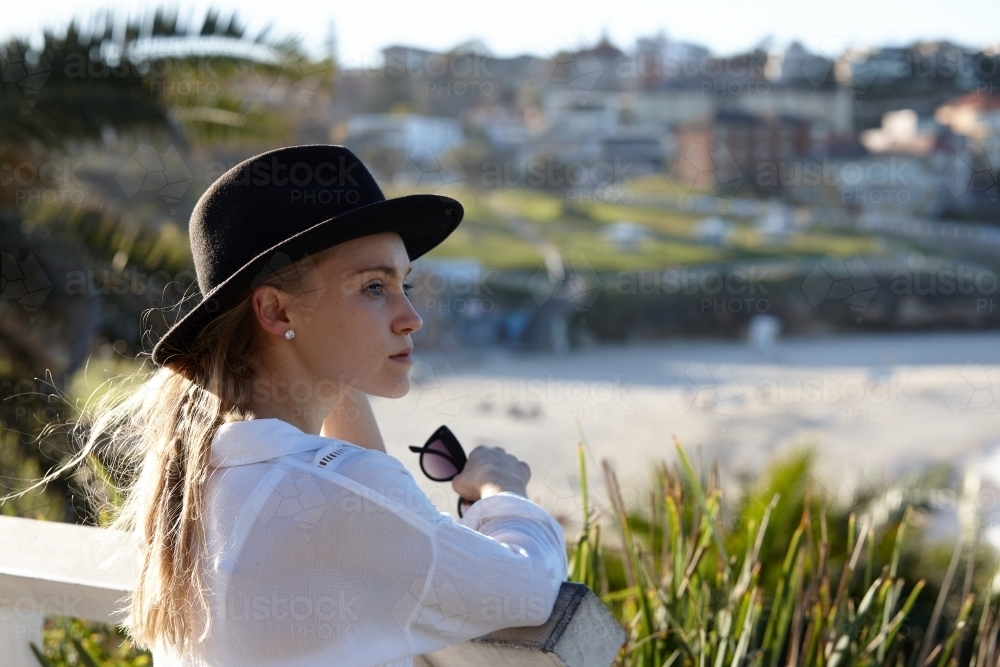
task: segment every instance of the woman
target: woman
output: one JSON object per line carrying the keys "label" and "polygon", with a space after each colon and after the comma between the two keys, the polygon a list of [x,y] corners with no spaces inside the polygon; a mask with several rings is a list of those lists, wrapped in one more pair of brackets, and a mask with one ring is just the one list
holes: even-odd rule
{"label": "woman", "polygon": [[345,147],[317,145],[284,148],[253,157],[223,174],[198,201],[189,226],[192,251],[202,300],[155,344],[151,359],[159,368],[146,384],[117,405],[110,398],[86,424],[85,446],[70,465],[90,456],[105,437],[125,459],[126,488],[113,525],[133,532],[140,556],[126,624],[136,645],[151,647],[156,667],[176,665],[247,666],[264,665],[410,665],[417,656],[505,627],[539,625],[548,619],[567,569],[564,535],[557,521],[525,496],[530,467],[498,448],[476,447],[452,487],[473,504],[460,521],[437,509],[400,462],[386,453],[366,396],[401,397],[409,390],[411,338],[422,325],[406,294],[410,262],[443,241],[460,223],[464,211],[458,201],[432,194],[386,200],[366,168]]}

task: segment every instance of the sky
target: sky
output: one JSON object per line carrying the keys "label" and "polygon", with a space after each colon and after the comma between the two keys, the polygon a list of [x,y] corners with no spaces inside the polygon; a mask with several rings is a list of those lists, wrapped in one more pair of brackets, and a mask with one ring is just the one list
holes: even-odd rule
{"label": "sky", "polygon": [[297,35],[304,38],[307,46],[320,53],[333,29],[338,59],[346,65],[377,66],[381,47],[398,44],[442,51],[477,38],[496,56],[544,55],[563,46],[578,47],[591,46],[605,34],[621,50],[631,51],[638,37],[651,36],[662,30],[669,39],[703,44],[719,56],[744,50],[771,38],[772,49],[780,49],[795,39],[817,52],[841,51],[848,46],[904,45],[917,40],[947,40],[978,48],[1000,45],[999,0],[953,0],[945,4],[938,0],[829,0],[806,2],[799,0],[705,0],[678,2],[648,0],[576,1],[507,0],[499,4],[454,0],[420,3],[386,0],[375,2],[319,2],[315,0],[191,0],[151,3],[126,0],[0,0],[0,40],[13,35],[39,35],[42,28],[63,28],[71,18],[89,19],[101,9],[116,8],[119,16],[150,13],[158,6],[175,7],[181,16],[202,17],[210,5],[227,14],[238,8],[238,15],[252,34],[270,22],[273,33]]}

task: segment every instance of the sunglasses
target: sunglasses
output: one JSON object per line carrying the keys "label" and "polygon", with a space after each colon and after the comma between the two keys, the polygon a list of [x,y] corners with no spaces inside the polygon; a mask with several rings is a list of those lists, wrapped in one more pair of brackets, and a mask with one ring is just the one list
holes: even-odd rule
{"label": "sunglasses", "polygon": [[[454,435],[446,425],[442,425],[434,432],[422,447],[409,446],[410,451],[421,454],[419,461],[421,469],[428,478],[435,481],[450,481],[463,470],[467,460],[464,450]],[[460,518],[472,503],[460,497],[458,503],[458,514]]]}

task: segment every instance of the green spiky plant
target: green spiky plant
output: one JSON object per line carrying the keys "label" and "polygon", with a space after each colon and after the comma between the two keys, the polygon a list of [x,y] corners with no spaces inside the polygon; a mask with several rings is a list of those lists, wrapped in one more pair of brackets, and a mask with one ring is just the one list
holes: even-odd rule
{"label": "green spiky plant", "polygon": [[[675,441],[678,462],[672,473],[665,464],[658,468],[648,513],[626,509],[615,473],[607,461],[603,462],[611,515],[621,535],[620,548],[602,546],[598,513],[592,506],[582,443],[578,449],[584,524],[571,550],[570,579],[584,583],[597,593],[629,633],[615,663],[616,667],[860,667],[951,667],[996,665],[997,604],[987,585],[979,597],[967,592],[977,555],[975,546],[969,552],[965,592],[952,596],[949,591],[964,538],[960,537],[938,591],[931,616],[917,613],[928,580],[904,577],[904,565],[911,571],[938,569],[928,554],[917,560],[904,558],[905,536],[914,521],[914,504],[904,505],[894,518],[879,517],[871,501],[860,506],[860,512],[829,506],[821,509],[812,488],[811,454],[799,452],[774,465],[756,489],[747,489],[732,529],[726,529],[716,472],[706,487],[680,443]],[[977,604],[981,608],[978,626],[968,623]],[[946,606],[953,615],[947,628],[941,621]],[[767,504],[759,502],[762,488],[771,493]],[[788,518],[797,515],[789,533]]]}

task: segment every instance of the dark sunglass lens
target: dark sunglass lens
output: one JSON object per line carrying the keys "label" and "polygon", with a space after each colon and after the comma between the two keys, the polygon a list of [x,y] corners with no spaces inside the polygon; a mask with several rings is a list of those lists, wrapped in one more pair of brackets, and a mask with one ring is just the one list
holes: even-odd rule
{"label": "dark sunglass lens", "polygon": [[433,478],[442,479],[452,477],[458,473],[458,469],[451,460],[449,452],[443,443],[439,440],[435,440],[426,447],[430,452],[422,454],[421,461],[425,474]]}

